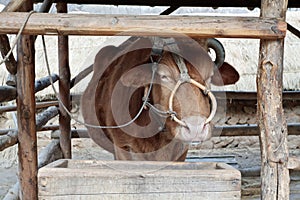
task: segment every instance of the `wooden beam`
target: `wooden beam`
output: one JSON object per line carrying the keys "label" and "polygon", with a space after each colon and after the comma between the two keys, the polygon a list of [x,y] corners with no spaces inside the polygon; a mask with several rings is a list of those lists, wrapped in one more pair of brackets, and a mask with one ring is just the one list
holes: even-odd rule
{"label": "wooden beam", "polygon": [[[69,63],[69,43],[68,36],[58,35],[58,46],[59,68],[59,74],[60,78],[59,83],[59,90],[60,98],[63,104],[59,104],[59,108],[60,112],[59,117],[59,122],[61,134],[60,140],[60,144],[63,154],[64,158],[70,159],[72,155],[71,150],[71,119],[65,109],[71,110],[70,92],[70,79],[71,77]],[[67,13],[67,3],[58,3],[56,7],[58,13]]]}
{"label": "wooden beam", "polygon": [[[19,142],[18,145],[19,167],[19,178],[21,190],[20,195],[21,199],[27,199],[36,200],[38,199],[37,176],[37,143],[36,130],[35,107],[34,85],[35,73],[35,59],[34,36],[26,35],[22,35],[18,41],[17,54],[17,87],[18,95],[17,99],[18,137]],[[24,8],[26,11],[33,10],[33,5],[31,0],[26,0]]]}
{"label": "wooden beam", "polygon": [[[9,86],[0,86],[0,102],[4,102],[9,101],[16,99],[17,95],[17,91],[15,87]],[[50,85],[51,85],[50,78],[50,77],[46,76],[48,77],[42,77],[42,78],[35,81],[35,87],[34,89],[35,93],[36,93],[44,89]],[[59,79],[58,75],[54,74],[51,75],[53,82],[55,82]],[[0,109],[0,114],[1,112],[1,107]]]}
{"label": "wooden beam", "polygon": [[[255,17],[227,17],[221,16],[217,17],[189,16],[137,16],[107,15],[85,14],[56,14],[34,13],[30,18],[23,32],[24,34],[65,35],[114,35],[118,34],[127,35],[141,35],[176,36],[176,33],[186,34],[191,37],[201,37],[205,38],[210,37],[247,38],[258,38],[271,39],[284,38],[287,30],[287,24],[283,20],[271,19],[263,19]],[[0,27],[0,34],[16,34],[18,31],[27,13],[0,13]]]}
{"label": "wooden beam", "polygon": [[[260,50],[259,63],[257,75],[257,91],[258,99],[257,103],[258,119],[258,124],[260,131],[261,161],[261,199],[268,200],[284,200],[289,199],[289,171],[287,167],[288,159],[287,130],[287,126],[283,111],[282,98],[283,61],[284,43],[284,39],[272,40],[268,40],[262,39],[260,42]],[[285,19],[288,0],[262,0],[261,9],[261,18],[269,17]]]}
{"label": "wooden beam", "polygon": [[57,81],[58,79],[59,81],[59,76],[56,74],[52,74],[50,78],[49,76],[43,77],[35,81],[35,93],[36,93],[42,90],[51,85],[51,80],[49,79],[52,79],[53,83]]}
{"label": "wooden beam", "polygon": [[[224,93],[226,94],[225,96],[223,91],[219,92],[220,91],[213,91],[213,92],[218,99],[221,99],[225,97],[230,100],[257,100],[257,93],[255,92],[245,92],[227,91]],[[288,100],[293,101],[300,100],[300,91],[284,91],[282,92],[283,100]]]}
{"label": "wooden beam", "polygon": [[[259,136],[259,130],[257,126],[257,125],[252,124],[250,125],[221,126],[217,126],[213,128],[213,131],[212,136],[215,137],[220,137],[226,136],[226,137],[230,136],[234,137],[247,136]],[[47,131],[52,130],[51,137],[53,139],[58,139],[60,136],[59,126],[57,125],[48,125],[39,130],[43,131]],[[87,129],[72,129],[71,132],[72,138],[90,138],[88,134],[88,133]],[[292,124],[288,124],[288,131],[289,135],[300,135],[300,124],[298,123],[290,123]]]}
{"label": "wooden beam", "polygon": [[[36,129],[37,131],[41,129],[48,121],[58,115],[58,108],[54,106],[51,106],[41,113],[37,115],[35,119],[36,123]],[[5,135],[0,135],[0,151],[4,150],[5,149],[18,143],[18,130],[8,130],[8,133]]]}

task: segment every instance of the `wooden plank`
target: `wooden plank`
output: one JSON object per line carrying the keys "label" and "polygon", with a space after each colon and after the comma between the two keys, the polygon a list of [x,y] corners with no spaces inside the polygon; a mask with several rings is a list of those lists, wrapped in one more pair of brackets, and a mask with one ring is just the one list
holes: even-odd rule
{"label": "wooden plank", "polygon": [[183,199],[188,200],[196,200],[194,199],[201,200],[215,199],[230,200],[240,200],[240,192],[234,191],[229,191],[227,192],[212,192],[190,193],[185,193],[179,192],[175,195],[171,193],[167,193],[141,194],[135,193],[137,194],[128,194],[124,195],[120,194],[101,194],[101,196],[97,195],[66,195],[46,196],[40,195],[39,197],[40,199],[55,200],[63,200],[67,199],[78,200],[100,200],[98,199],[105,200],[117,199],[128,200],[138,199],[149,200],[163,200],[161,199],[168,200],[179,200]]}
{"label": "wooden plank", "polygon": [[[30,18],[24,30],[23,34],[75,35],[114,35],[118,34],[129,35],[143,35],[176,36],[176,33],[181,33],[193,37],[217,37],[240,38],[262,38],[269,39],[284,38],[287,30],[287,24],[283,20],[273,19],[263,19],[255,17],[227,17],[221,16],[217,17],[189,16],[137,16],[107,15],[85,14],[56,14],[34,13]],[[0,27],[0,34],[16,34],[24,19],[27,13],[0,13]]]}
{"label": "wooden plank", "polygon": [[[252,8],[261,6],[261,0],[232,0],[228,1],[220,0],[207,1],[203,0],[199,1],[200,0],[186,0],[182,1],[174,0],[176,1],[164,0],[146,0],[148,1],[142,0],[83,0],[85,1],[79,0],[55,0],[55,2],[62,2],[80,4],[94,4],[117,5],[134,5],[157,6],[177,6],[200,7],[252,7]],[[300,3],[299,0],[289,0],[288,5],[288,7],[300,7]],[[34,0],[34,2],[42,2],[42,0]]]}
{"label": "wooden plank", "polygon": [[[74,195],[85,199],[89,197],[107,199],[110,197],[119,197],[119,199],[128,199],[134,196],[147,199],[160,199],[163,195],[168,194],[168,199],[173,199],[183,195],[188,198],[197,196],[210,197],[221,198],[223,194],[230,199],[228,194],[232,195],[231,199],[240,199],[241,179],[240,172],[227,164],[206,162],[204,163],[171,162],[132,161],[101,161],[91,160],[87,161],[73,160],[60,160],[39,170],[39,193],[40,197],[50,198],[63,197],[67,198]],[[214,183],[214,187],[210,186]]]}
{"label": "wooden plank", "polygon": [[[61,135],[60,136],[60,145],[65,159],[66,158],[71,158],[72,155],[71,150],[71,118],[65,110],[66,107],[69,111],[71,110],[70,91],[70,76],[71,78],[69,63],[69,45],[68,36],[58,35],[58,47],[59,69],[59,94],[62,104],[59,104],[59,108],[60,112],[59,117],[59,123]],[[57,12],[62,13],[67,13],[67,4],[63,3],[58,3],[56,7],[57,7]]]}
{"label": "wooden plank", "polygon": [[[258,124],[260,131],[261,159],[261,199],[267,200],[272,199],[284,200],[289,199],[289,171],[287,167],[288,159],[287,130],[287,126],[283,111],[282,100],[283,57],[284,47],[284,39],[280,39],[276,40],[260,40],[260,50],[259,63],[257,75],[257,90],[258,100],[257,104],[258,118]],[[272,17],[285,19],[288,0],[262,0],[261,9],[261,17]]]}

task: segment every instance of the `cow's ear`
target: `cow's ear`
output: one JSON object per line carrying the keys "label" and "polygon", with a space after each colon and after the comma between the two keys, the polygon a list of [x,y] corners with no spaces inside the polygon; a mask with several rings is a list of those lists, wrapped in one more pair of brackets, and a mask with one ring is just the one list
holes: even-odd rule
{"label": "cow's ear", "polygon": [[224,62],[222,66],[219,67],[219,69],[216,69],[214,75],[213,75],[211,80],[212,84],[216,85],[217,86],[221,86],[225,85],[234,84],[239,80],[239,74],[231,65],[226,62]]}
{"label": "cow's ear", "polygon": [[121,77],[121,81],[124,86],[131,87],[136,87],[136,88],[147,85],[151,82],[152,75],[151,70],[151,66],[148,65],[150,64],[146,64],[139,66],[132,69],[128,71],[124,74]]}

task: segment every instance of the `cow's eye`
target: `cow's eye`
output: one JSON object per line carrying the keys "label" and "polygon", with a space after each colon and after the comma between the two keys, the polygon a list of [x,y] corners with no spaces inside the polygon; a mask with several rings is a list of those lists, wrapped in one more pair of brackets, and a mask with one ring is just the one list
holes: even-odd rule
{"label": "cow's eye", "polygon": [[164,75],[162,75],[161,78],[163,80],[168,80],[169,79],[168,76]]}

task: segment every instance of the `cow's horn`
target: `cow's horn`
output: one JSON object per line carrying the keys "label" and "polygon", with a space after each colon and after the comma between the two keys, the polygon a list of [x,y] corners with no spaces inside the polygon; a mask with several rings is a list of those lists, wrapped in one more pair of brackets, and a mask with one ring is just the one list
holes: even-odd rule
{"label": "cow's horn", "polygon": [[216,55],[216,58],[214,62],[218,69],[224,62],[225,58],[225,50],[223,46],[220,41],[214,38],[211,38],[207,40],[207,44],[208,48],[210,48],[214,50]]}

